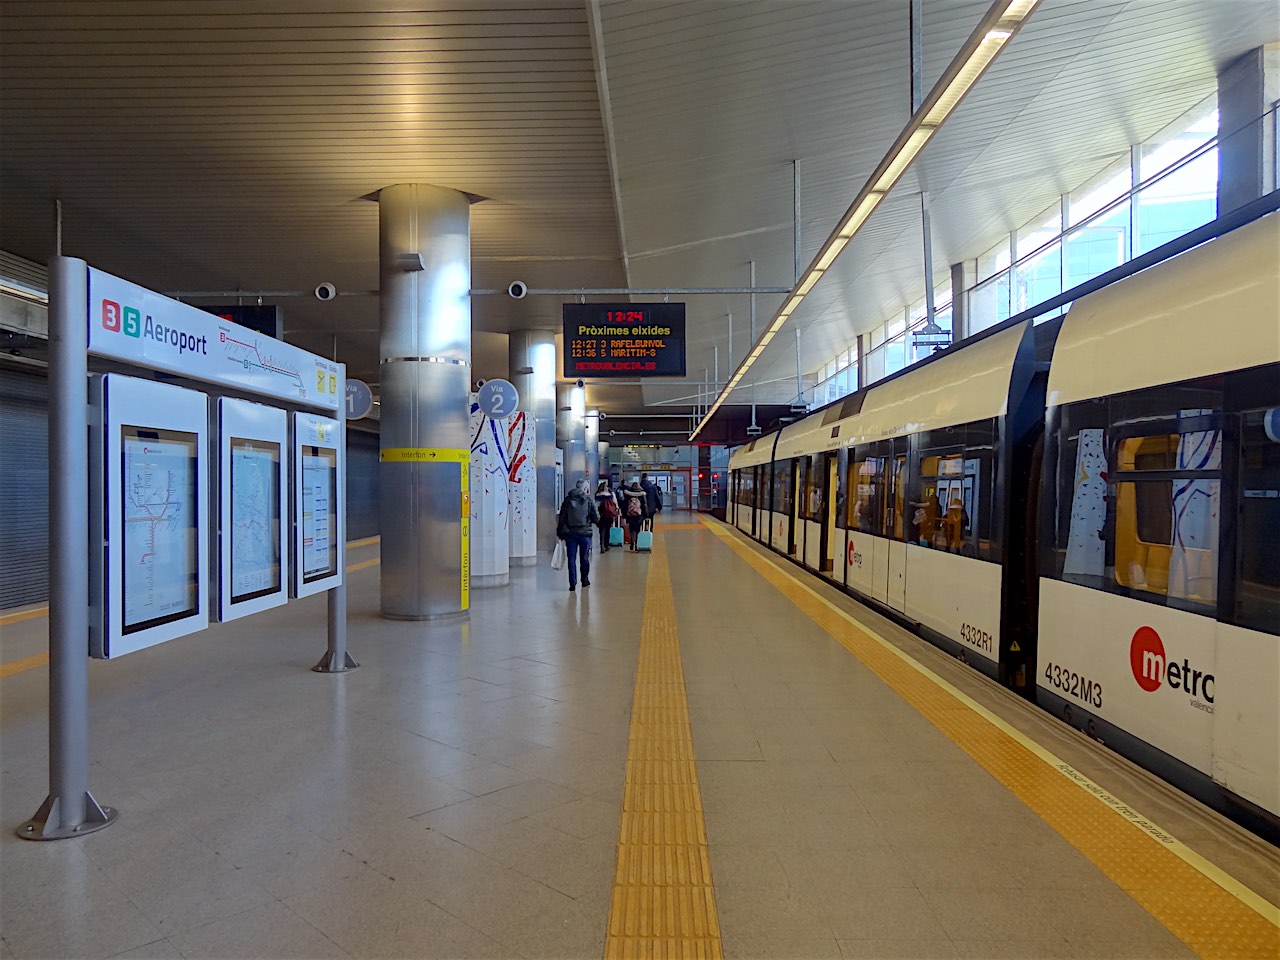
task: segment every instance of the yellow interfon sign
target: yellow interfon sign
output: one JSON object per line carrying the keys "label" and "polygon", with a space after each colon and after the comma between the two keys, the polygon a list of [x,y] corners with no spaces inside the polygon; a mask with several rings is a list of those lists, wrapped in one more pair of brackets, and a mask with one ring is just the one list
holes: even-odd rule
{"label": "yellow interfon sign", "polygon": [[386,448],[380,451],[380,462],[396,462],[417,463],[448,462],[468,464],[470,460],[470,450],[453,448]]}

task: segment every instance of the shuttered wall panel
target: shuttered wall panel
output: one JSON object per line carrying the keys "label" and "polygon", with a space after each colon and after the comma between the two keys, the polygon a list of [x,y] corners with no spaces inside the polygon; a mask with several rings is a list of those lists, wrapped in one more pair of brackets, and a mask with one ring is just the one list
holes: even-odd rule
{"label": "shuttered wall panel", "polygon": [[47,381],[44,377],[0,369],[0,609],[48,601],[48,404]]}
{"label": "shuttered wall panel", "polygon": [[349,541],[380,535],[379,505],[379,435],[349,428],[347,432],[347,528]]}

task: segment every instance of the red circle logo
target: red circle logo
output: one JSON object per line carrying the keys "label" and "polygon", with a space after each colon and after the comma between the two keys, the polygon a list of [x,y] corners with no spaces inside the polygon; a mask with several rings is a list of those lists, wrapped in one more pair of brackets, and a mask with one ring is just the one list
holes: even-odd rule
{"label": "red circle logo", "polygon": [[1134,679],[1144,691],[1153,692],[1160,687],[1165,674],[1166,654],[1162,639],[1154,629],[1148,626],[1142,626],[1135,633],[1132,639],[1130,649],[1130,663]]}

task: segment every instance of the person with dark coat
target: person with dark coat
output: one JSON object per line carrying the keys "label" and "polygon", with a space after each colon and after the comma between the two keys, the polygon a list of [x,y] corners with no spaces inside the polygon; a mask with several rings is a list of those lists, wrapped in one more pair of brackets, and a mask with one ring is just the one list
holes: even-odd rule
{"label": "person with dark coat", "polygon": [[646,516],[652,521],[656,519],[656,515],[661,511],[662,507],[661,491],[646,473],[641,474],[640,486],[646,496]]}
{"label": "person with dark coat", "polygon": [[626,504],[623,514],[631,533],[630,549],[634,552],[636,551],[636,539],[644,521],[648,517],[647,508],[647,495],[638,482],[633,482],[630,488],[625,490]]}
{"label": "person with dark coat", "polygon": [[608,480],[603,479],[599,482],[595,495],[595,502],[599,515],[598,528],[600,535],[600,553],[606,552],[610,549],[609,538],[609,530],[620,515],[620,510],[616,499]]}
{"label": "person with dark coat", "polygon": [[599,522],[599,515],[594,502],[589,496],[589,483],[584,479],[578,481],[575,487],[563,501],[558,515],[557,536],[566,543],[569,590],[575,592],[578,579],[578,568],[580,563],[583,587],[590,585],[589,573],[593,530]]}

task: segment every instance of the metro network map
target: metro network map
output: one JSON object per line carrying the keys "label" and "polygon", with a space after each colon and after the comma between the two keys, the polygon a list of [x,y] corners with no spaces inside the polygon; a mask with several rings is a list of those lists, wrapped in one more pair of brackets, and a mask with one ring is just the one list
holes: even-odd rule
{"label": "metro network map", "polygon": [[190,442],[141,438],[126,434],[122,439],[124,489],[123,516],[123,625],[126,631],[191,611],[197,606],[197,555],[195,451],[194,436]]}
{"label": "metro network map", "polygon": [[232,443],[230,476],[231,486],[231,573],[233,602],[280,589],[279,513],[280,509],[279,474],[279,448],[278,444],[234,439]]}

